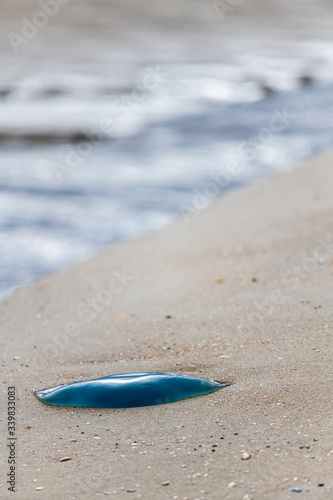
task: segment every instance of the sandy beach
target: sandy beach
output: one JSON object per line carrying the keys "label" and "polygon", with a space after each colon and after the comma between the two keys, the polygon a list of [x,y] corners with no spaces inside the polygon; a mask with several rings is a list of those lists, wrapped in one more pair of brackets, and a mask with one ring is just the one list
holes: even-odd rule
{"label": "sandy beach", "polygon": [[[116,245],[90,259],[40,281],[1,302],[1,376],[4,401],[9,387],[15,386],[17,397],[17,499],[90,499],[96,497],[158,499],[244,499],[333,498],[332,380],[333,174],[333,152],[327,152],[292,169],[230,192],[203,210],[180,219],[168,228],[151,233],[142,238]],[[195,375],[233,384],[216,393],[162,406],[117,410],[54,407],[43,405],[33,395],[34,390],[72,381],[134,371],[161,371]],[[1,460],[1,498],[13,498],[4,484],[9,465]],[[2,457],[6,456],[6,407],[2,405],[1,425]]]}

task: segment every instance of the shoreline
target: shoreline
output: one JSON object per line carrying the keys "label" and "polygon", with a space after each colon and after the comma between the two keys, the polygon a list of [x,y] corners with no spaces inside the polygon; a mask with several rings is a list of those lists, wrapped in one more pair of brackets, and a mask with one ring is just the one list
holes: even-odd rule
{"label": "shoreline", "polygon": [[[87,0],[79,5],[70,1],[61,6],[53,0],[54,14],[51,18],[45,1],[5,2],[2,14],[0,52],[3,70],[0,79],[0,174],[4,211],[0,226],[0,259],[3,263],[0,275],[0,299],[19,287],[89,256],[123,238],[131,238],[169,222],[178,212],[178,205],[190,201],[206,180],[207,173],[239,155],[245,171],[237,179],[245,183],[250,176],[282,167],[331,146],[332,80],[331,76],[333,19],[330,6],[322,0],[307,2],[306,9],[298,3],[251,0],[226,7],[217,1],[183,3],[154,1],[114,3]],[[274,127],[274,111],[285,109],[295,116]],[[42,17],[47,24],[39,26]]]}
{"label": "shoreline", "polygon": [[[227,193],[203,211],[138,239],[117,244],[90,259],[41,280],[0,302],[2,368],[1,377],[4,388],[15,385],[17,393],[18,451],[18,493],[23,500],[42,495],[46,498],[90,498],[96,494],[124,498],[159,498],[260,499],[293,498],[293,488],[299,488],[309,498],[327,498],[332,490],[332,400],[330,375],[332,354],[331,293],[333,246],[333,151],[328,151],[301,163],[291,171],[278,173]],[[221,392],[160,406],[118,410],[47,407],[38,402],[31,393],[35,390],[73,381],[135,371],[154,371],[182,373],[232,383]],[[2,478],[8,473],[6,463],[1,466]]]}

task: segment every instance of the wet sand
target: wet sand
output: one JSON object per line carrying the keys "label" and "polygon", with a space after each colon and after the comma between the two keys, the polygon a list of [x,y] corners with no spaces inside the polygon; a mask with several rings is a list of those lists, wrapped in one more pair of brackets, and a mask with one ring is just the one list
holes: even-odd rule
{"label": "wet sand", "polygon": [[[332,362],[333,152],[327,152],[304,163],[289,172],[278,174],[229,193],[206,209],[179,220],[169,227],[139,239],[116,245],[93,258],[40,281],[2,302],[0,309],[1,329],[2,387],[15,386],[17,394],[18,479],[17,498],[82,499],[105,495],[117,498],[168,499],[292,499],[302,489],[302,498],[325,499],[332,497]],[[233,384],[217,393],[161,406],[121,410],[109,410],[51,407],[42,404],[31,394],[34,390],[70,381],[134,371],[160,371],[192,374]],[[7,438],[4,412],[1,429],[2,443]],[[7,474],[8,464],[1,463],[1,478]],[[11,498],[5,489],[2,482],[1,498]]]}

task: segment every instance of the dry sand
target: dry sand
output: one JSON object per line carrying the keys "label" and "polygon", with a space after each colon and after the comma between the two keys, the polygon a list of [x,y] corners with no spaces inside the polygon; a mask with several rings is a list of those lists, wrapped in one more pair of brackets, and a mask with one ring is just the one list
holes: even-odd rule
{"label": "dry sand", "polygon": [[[288,172],[272,176],[254,184],[231,192],[200,212],[143,238],[117,245],[91,259],[38,282],[1,303],[1,375],[4,398],[9,386],[15,385],[17,391],[18,479],[16,499],[89,499],[104,495],[114,498],[171,499],[242,499],[333,498],[332,380],[333,176],[333,152],[327,152]],[[32,395],[33,390],[70,381],[132,371],[160,371],[186,373],[231,382],[231,386],[217,393],[162,406],[121,410],[66,408],[45,406]],[[6,457],[6,409],[2,404],[1,425],[2,457]],[[8,464],[1,460],[1,498],[14,498],[4,485]],[[250,454],[249,460],[241,460],[242,450]],[[59,462],[63,456],[72,457],[69,461]],[[290,488],[300,488],[302,493],[292,492]]]}

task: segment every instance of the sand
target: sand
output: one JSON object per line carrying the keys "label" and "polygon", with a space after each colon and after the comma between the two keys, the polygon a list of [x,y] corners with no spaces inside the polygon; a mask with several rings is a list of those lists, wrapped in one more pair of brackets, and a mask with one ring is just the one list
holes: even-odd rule
{"label": "sand", "polygon": [[[292,169],[230,192],[205,209],[181,218],[169,227],[136,240],[116,245],[88,260],[40,281],[10,297],[1,303],[1,376],[4,398],[9,386],[15,386],[17,395],[17,499],[89,499],[109,494],[111,498],[174,499],[284,499],[298,497],[297,488],[301,490],[300,498],[333,498],[332,374],[333,182],[333,152],[327,152]],[[232,383],[230,387],[216,393],[156,407],[110,410],[52,407],[41,404],[33,395],[33,390],[76,380],[132,371],[167,371],[201,376]],[[1,498],[13,498],[12,493],[6,491],[5,479],[9,466],[4,459],[1,464]],[[2,457],[6,457],[6,408],[2,404],[1,425]]]}

